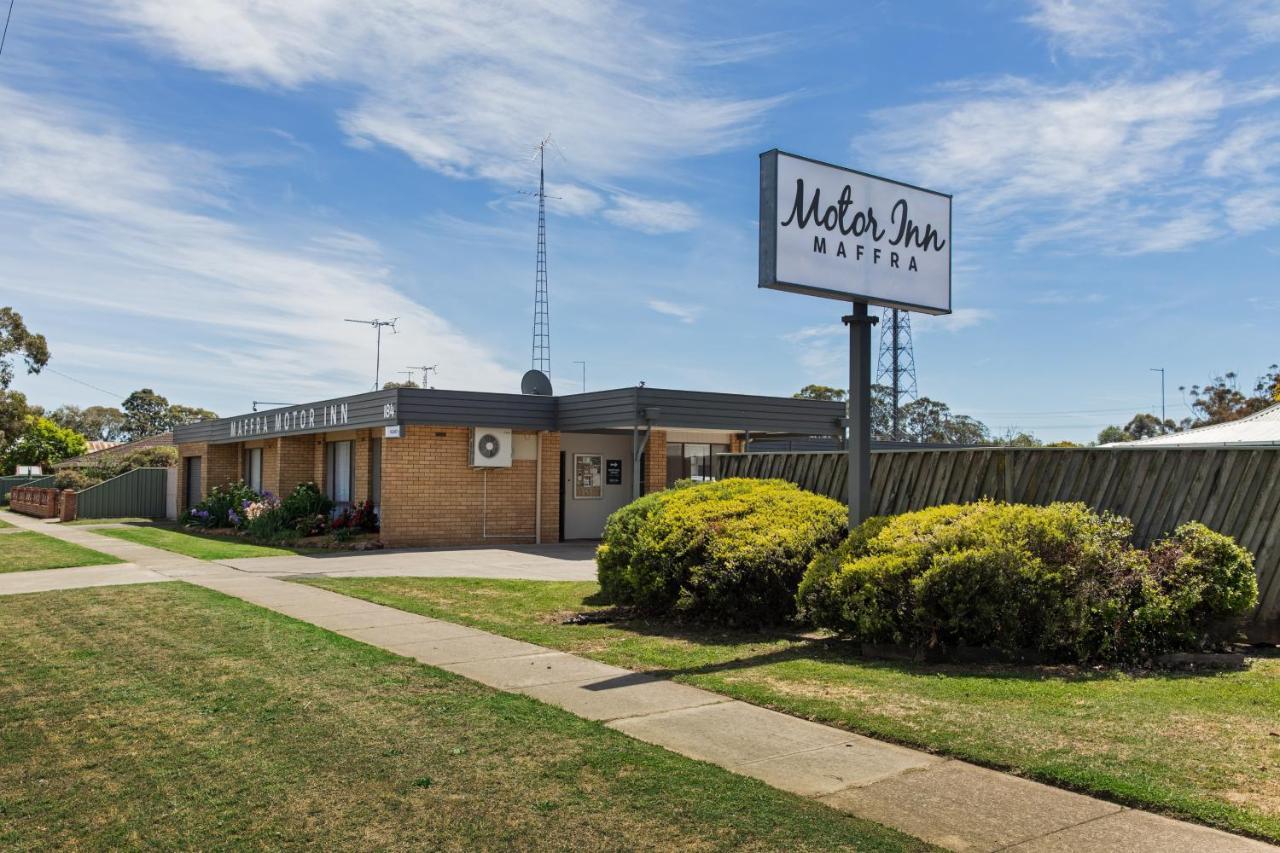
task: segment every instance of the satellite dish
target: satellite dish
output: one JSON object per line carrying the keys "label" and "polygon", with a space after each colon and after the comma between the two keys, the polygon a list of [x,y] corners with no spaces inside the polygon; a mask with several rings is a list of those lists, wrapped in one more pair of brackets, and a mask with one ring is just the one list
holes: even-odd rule
{"label": "satellite dish", "polygon": [[528,395],[551,396],[553,392],[550,380],[544,373],[536,369],[531,369],[524,374],[521,383],[521,393]]}

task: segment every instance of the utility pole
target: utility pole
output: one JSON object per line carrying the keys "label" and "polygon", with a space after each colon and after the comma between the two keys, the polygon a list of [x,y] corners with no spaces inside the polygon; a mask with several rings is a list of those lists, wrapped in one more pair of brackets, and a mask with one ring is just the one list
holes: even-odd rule
{"label": "utility pole", "polygon": [[1165,376],[1165,368],[1151,368],[1150,371],[1160,373],[1161,379],[1161,421],[1162,427],[1167,419],[1166,414]]}
{"label": "utility pole", "polygon": [[587,384],[586,374],[587,372],[586,361],[575,361],[572,363],[582,365],[582,377],[581,381],[582,387],[582,392],[585,393],[587,389]]}
{"label": "utility pole", "polygon": [[381,337],[382,328],[386,326],[390,327],[394,335],[396,332],[396,324],[399,318],[393,318],[386,321],[380,319],[366,320],[345,319],[344,322],[363,324],[372,326],[376,329],[377,339],[375,365],[375,381],[373,385],[373,390],[378,390],[380,386],[380,359]]}

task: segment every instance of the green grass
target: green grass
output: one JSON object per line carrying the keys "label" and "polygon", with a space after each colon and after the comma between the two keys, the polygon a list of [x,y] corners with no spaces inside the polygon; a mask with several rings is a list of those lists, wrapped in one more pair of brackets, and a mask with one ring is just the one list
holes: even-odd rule
{"label": "green grass", "polygon": [[223,536],[207,536],[192,532],[161,527],[94,528],[94,533],[161,549],[204,560],[214,560],[293,555],[307,552],[301,550],[258,545]]}
{"label": "green grass", "polygon": [[0,601],[0,848],[8,850],[151,848],[164,849],[480,849],[913,850],[924,845],[875,825],[712,766],[675,755],[526,697],[489,688],[198,587],[173,583],[16,596]]}
{"label": "green grass", "polygon": [[32,531],[23,531],[0,535],[0,573],[120,563],[120,559],[113,556]]}
{"label": "green grass", "polygon": [[795,715],[1014,772],[1035,779],[1276,841],[1280,839],[1280,655],[1256,659],[1249,671],[1203,675],[1102,672],[1069,668],[906,664],[859,659],[841,642],[799,633],[745,634],[642,621],[587,625],[561,625],[564,615],[598,608],[596,583],[406,578],[310,579],[325,588],[635,669],[648,671]]}
{"label": "green grass", "polygon": [[0,528],[9,528],[14,526],[12,524],[0,518]]}

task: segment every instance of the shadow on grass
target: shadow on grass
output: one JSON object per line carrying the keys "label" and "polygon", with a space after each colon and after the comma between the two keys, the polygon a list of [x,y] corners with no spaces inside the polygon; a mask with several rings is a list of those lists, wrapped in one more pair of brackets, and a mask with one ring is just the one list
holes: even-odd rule
{"label": "shadow on grass", "polygon": [[[1100,682],[1122,677],[1133,679],[1172,681],[1215,679],[1235,674],[1233,670],[1188,671],[1107,666],[1085,666],[1064,663],[1048,664],[933,662],[890,659],[864,655],[859,644],[832,636],[814,636],[814,632],[796,624],[765,627],[757,630],[729,629],[697,622],[655,618],[632,617],[604,623],[615,630],[649,638],[677,641],[711,648],[784,643],[785,647],[744,655],[730,660],[685,667],[650,670],[649,675],[661,678],[716,674],[792,662],[839,665],[853,665],[923,678],[950,677],[969,677],[1030,682],[1057,681],[1072,683]],[[593,607],[607,606],[612,603],[599,591],[582,599],[582,605]],[[1250,657],[1280,658],[1280,649],[1251,649]]]}

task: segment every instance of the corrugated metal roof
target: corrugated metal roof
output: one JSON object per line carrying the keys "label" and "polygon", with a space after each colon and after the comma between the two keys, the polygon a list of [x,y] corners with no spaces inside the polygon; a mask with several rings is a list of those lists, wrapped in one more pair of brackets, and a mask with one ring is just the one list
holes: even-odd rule
{"label": "corrugated metal roof", "polygon": [[1109,447],[1161,447],[1231,445],[1273,446],[1280,445],[1280,405],[1276,405],[1237,420],[1215,424],[1186,431],[1129,442],[1105,445]]}

